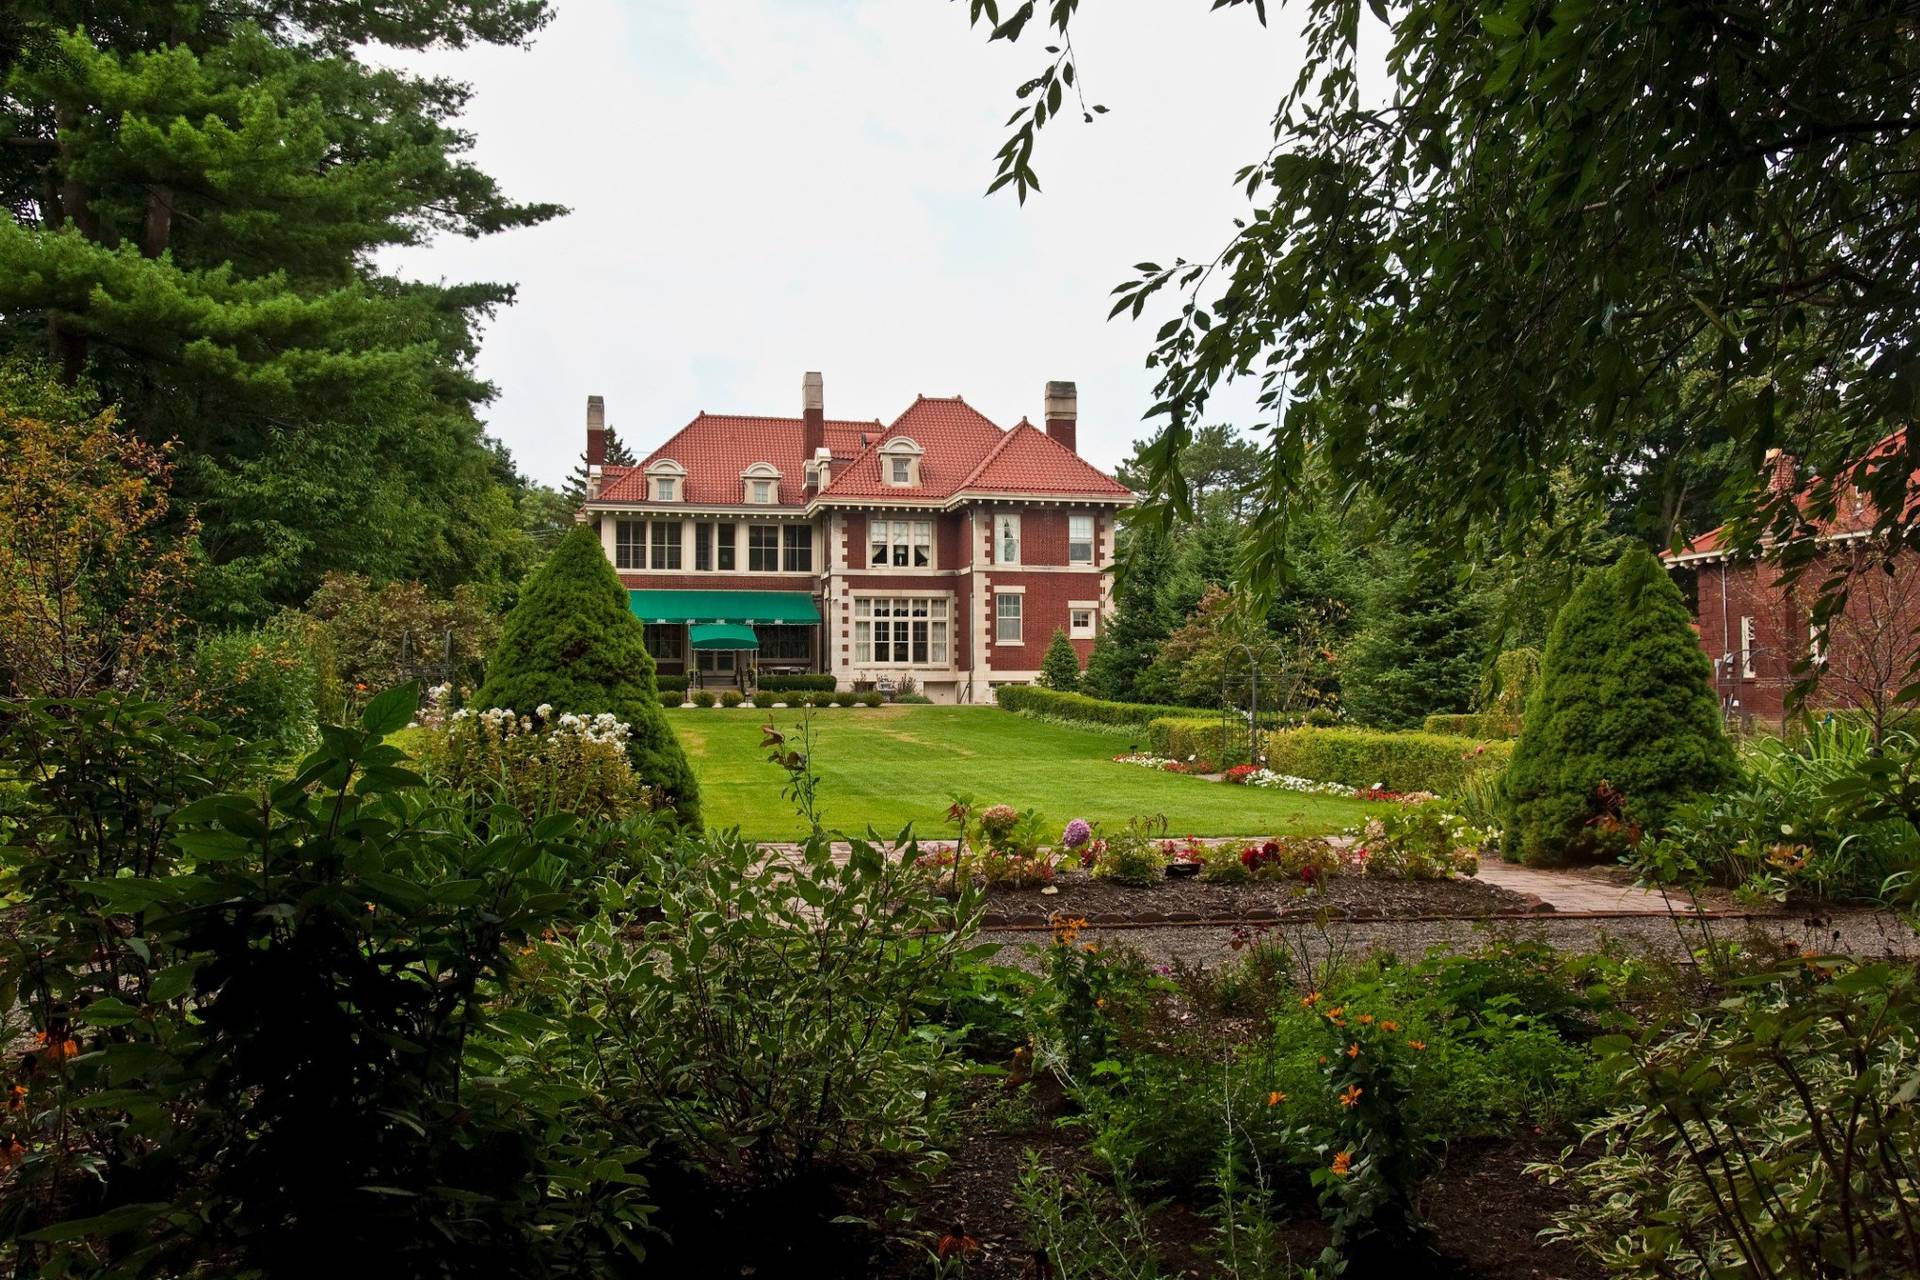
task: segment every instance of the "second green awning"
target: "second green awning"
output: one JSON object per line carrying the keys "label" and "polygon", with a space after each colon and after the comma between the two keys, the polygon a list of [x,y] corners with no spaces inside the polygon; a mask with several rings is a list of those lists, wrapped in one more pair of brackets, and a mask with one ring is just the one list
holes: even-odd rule
{"label": "second green awning", "polygon": [[806,592],[782,592],[715,590],[659,590],[629,589],[630,612],[647,623],[729,623],[745,625],[766,624],[816,625],[822,620],[814,597]]}
{"label": "second green awning", "polygon": [[722,623],[718,624],[695,624],[690,626],[688,631],[690,644],[694,650],[757,650],[759,644],[756,634],[750,626]]}

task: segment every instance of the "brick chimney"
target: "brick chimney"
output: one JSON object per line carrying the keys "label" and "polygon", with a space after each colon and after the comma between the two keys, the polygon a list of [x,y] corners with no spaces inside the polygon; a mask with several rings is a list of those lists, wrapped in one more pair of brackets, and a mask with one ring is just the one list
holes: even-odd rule
{"label": "brick chimney", "polygon": [[606,463],[607,441],[603,396],[591,394],[587,399],[586,445],[585,461],[589,468],[602,466]]}
{"label": "brick chimney", "polygon": [[1077,452],[1077,385],[1071,381],[1048,381],[1045,388],[1044,417],[1046,434],[1071,450]]}
{"label": "brick chimney", "polygon": [[824,436],[824,414],[823,379],[820,372],[806,372],[803,377],[803,443],[802,453],[804,458],[813,459],[826,444]]}
{"label": "brick chimney", "polygon": [[1795,457],[1778,448],[1767,449],[1764,456],[1768,466],[1768,489],[1771,494],[1789,494],[1795,491],[1797,483],[1797,463]]}

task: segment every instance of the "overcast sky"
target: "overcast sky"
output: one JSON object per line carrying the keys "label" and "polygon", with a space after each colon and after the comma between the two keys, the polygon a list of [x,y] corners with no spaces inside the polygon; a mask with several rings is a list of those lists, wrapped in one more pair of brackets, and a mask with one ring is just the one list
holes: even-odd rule
{"label": "overcast sky", "polygon": [[[477,95],[464,123],[478,135],[477,160],[516,197],[563,202],[572,214],[544,226],[471,241],[451,237],[398,258],[401,271],[428,279],[517,281],[520,300],[488,329],[480,371],[500,388],[488,424],[533,478],[558,484],[582,449],[585,396],[605,395],[609,420],[640,453],[702,411],[798,415],[802,372],[822,370],[828,416],[892,420],[917,394],[961,394],[1000,425],[1039,416],[1047,379],[1078,382],[1081,452],[1110,467],[1141,434],[1153,376],[1142,365],[1155,325],[1105,320],[1110,291],[1137,261],[1213,255],[1242,204],[1230,182],[1236,167],[1265,153],[1272,107],[1298,67],[1298,42],[1284,14],[1264,31],[1247,9],[1209,15],[1202,0],[1110,0],[1085,6],[1074,36],[1087,98],[1111,109],[1089,126],[1074,117],[1044,131],[1036,166],[1045,190],[1021,208],[1007,191],[983,198],[1017,83],[1043,63],[1039,23],[1012,49],[969,29],[961,0],[557,0],[557,17],[529,51],[483,49],[422,58],[416,65],[472,82]],[[1252,391],[1216,399],[1211,419],[1250,422]]]}

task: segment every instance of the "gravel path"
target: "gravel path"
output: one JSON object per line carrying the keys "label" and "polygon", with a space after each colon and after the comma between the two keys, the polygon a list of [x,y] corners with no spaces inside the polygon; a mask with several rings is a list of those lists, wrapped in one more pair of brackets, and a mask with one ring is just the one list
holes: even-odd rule
{"label": "gravel path", "polygon": [[[1353,921],[1332,923],[1324,931],[1312,925],[1274,927],[1317,959],[1333,947],[1354,956],[1373,948],[1412,957],[1437,947],[1468,951],[1495,937],[1538,939],[1563,950],[1592,950],[1610,939],[1633,951],[1682,958],[1704,942],[1700,925],[1660,916],[1558,920],[1550,915],[1522,920],[1476,921]],[[1854,955],[1920,957],[1920,933],[1888,912],[1850,911],[1812,920],[1801,914],[1747,920],[1710,921],[1713,939],[1746,941],[1759,935],[1792,948]],[[1230,958],[1233,928],[1196,926],[1119,929],[1088,925],[1080,938],[1133,949],[1155,962],[1210,966]],[[1004,944],[997,960],[1030,968],[1036,963],[1027,948],[1046,941],[1046,934],[985,931],[980,939]]]}

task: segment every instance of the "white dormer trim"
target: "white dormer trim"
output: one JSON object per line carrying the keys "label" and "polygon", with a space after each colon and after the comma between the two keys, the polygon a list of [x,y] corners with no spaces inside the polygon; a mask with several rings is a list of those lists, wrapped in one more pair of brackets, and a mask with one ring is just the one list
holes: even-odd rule
{"label": "white dormer trim", "polygon": [[882,482],[891,487],[912,488],[920,485],[920,463],[925,451],[917,442],[907,436],[895,436],[884,442],[878,449]]}
{"label": "white dormer trim", "polygon": [[779,484],[783,474],[770,463],[762,461],[751,464],[740,473],[742,484],[742,502],[747,505],[765,506],[777,504],[779,499]]}
{"label": "white dormer trim", "polygon": [[659,458],[644,468],[647,479],[646,500],[654,502],[684,502],[686,469],[672,458]]}

